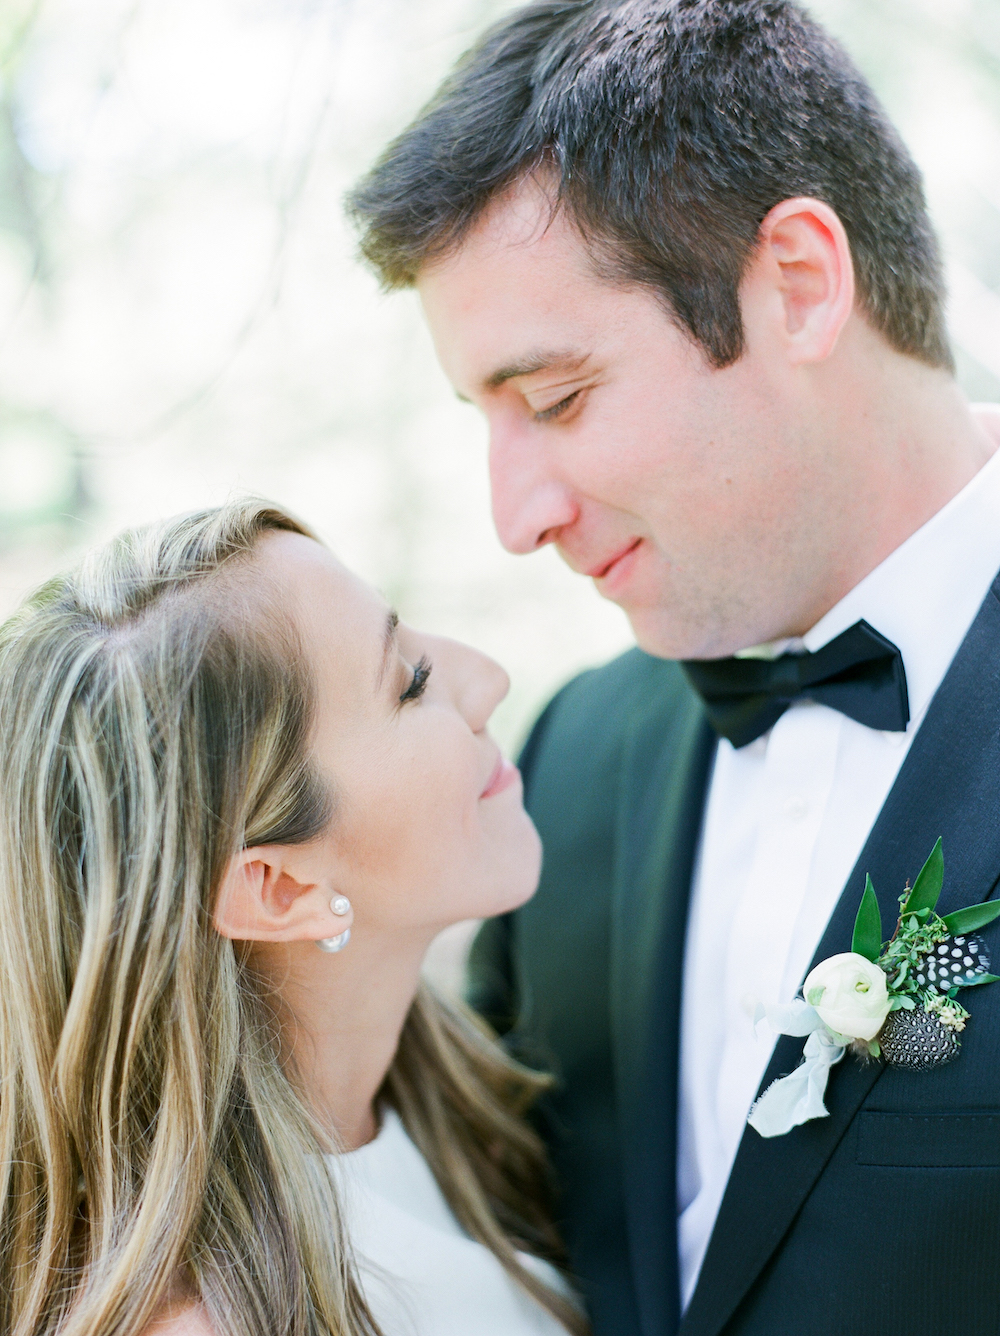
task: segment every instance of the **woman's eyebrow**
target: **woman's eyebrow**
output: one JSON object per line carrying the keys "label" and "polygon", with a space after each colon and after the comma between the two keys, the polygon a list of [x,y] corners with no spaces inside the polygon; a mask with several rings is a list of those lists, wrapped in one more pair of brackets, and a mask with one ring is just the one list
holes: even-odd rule
{"label": "woman's eyebrow", "polygon": [[399,619],[398,614],[394,609],[390,609],[387,615],[383,637],[383,648],[376,680],[376,692],[381,691],[387,668],[395,648]]}

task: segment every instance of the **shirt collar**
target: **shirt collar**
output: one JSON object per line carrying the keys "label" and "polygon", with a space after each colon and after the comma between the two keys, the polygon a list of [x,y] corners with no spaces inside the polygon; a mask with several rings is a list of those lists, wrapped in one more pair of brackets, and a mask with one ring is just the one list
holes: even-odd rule
{"label": "shirt collar", "polygon": [[863,579],[810,630],[799,643],[814,652],[862,618],[900,649],[905,667],[912,721],[917,721],[935,693],[1000,568],[1000,454],[999,450],[958,494]]}

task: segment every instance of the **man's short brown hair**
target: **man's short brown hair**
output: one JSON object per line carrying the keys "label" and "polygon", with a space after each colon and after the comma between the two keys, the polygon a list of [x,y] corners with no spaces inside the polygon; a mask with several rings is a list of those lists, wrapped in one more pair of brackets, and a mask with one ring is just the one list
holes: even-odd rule
{"label": "man's short brown hair", "polygon": [[418,118],[394,140],[349,197],[347,209],[361,228],[361,251],[388,288],[412,285],[421,267],[455,250],[491,201],[532,171],[547,170],[557,184],[556,196],[588,243],[600,271],[613,280],[642,283],[661,293],[673,318],[690,333],[717,367],[736,361],[743,349],[738,290],[767,212],[783,199],[808,194],[834,208],[847,232],[856,271],[858,307],[893,348],[935,367],[953,368],[944,325],[940,262],[918,171],[871,90],[843,50],[808,15],[787,0],[539,0],[505,16],[465,55]]}

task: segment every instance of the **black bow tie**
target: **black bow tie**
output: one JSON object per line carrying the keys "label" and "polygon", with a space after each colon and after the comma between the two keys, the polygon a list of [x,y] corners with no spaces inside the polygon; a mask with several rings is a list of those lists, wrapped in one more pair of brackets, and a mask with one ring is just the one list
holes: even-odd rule
{"label": "black bow tie", "polygon": [[901,652],[862,619],[816,652],[786,653],[773,660],[746,658],[683,661],[681,665],[693,687],[703,699],[713,729],[739,749],[769,730],[795,699],[807,698],[835,709],[870,728],[888,731],[905,731],[909,718],[907,687]]}

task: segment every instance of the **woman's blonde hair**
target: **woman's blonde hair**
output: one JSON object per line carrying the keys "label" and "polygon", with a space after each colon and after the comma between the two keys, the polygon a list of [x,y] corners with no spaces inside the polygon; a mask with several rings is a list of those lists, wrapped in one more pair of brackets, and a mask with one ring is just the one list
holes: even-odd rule
{"label": "woman's blonde hair", "polygon": [[[182,1281],[226,1336],[366,1336],[377,1331],[355,1278],[324,1153],[330,1149],[288,1068],[282,1066],[275,1011],[241,950],[215,932],[211,916],[219,875],[244,845],[307,842],[336,818],[336,797],[320,784],[309,759],[312,693],[291,630],[244,576],[259,538],[273,529],[313,535],[272,505],[246,500],[126,534],[35,594],[0,631],[0,1328],[1,1336],[134,1336]],[[547,1082],[509,1059],[462,1008],[420,986],[381,1095],[397,1109],[467,1232],[492,1249],[508,1272],[571,1330],[582,1330],[576,1311],[520,1265],[519,1248],[556,1259],[559,1245],[546,1211],[547,1175],[541,1144],[520,1115]]]}

